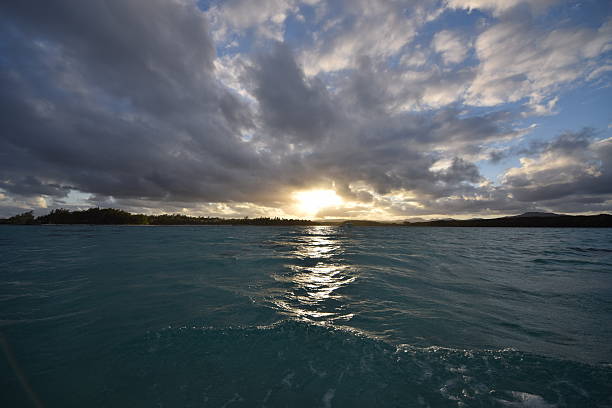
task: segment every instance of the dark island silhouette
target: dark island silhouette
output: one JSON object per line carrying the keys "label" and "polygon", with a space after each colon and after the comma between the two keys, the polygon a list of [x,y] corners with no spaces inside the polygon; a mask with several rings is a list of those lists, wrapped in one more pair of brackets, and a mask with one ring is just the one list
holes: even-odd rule
{"label": "dark island silhouette", "polygon": [[590,215],[566,215],[550,213],[538,213],[528,212],[521,215],[488,219],[480,219],[458,220],[451,219],[426,221],[404,224],[413,227],[510,227],[515,228],[519,227],[542,228],[612,228],[612,215],[608,214]]}
{"label": "dark island silhouette", "polygon": [[0,224],[27,225],[72,224],[107,225],[318,225],[311,220],[294,219],[272,218],[265,217],[259,218],[241,218],[195,217],[178,214],[149,215],[143,214],[134,214],[121,210],[110,208],[92,208],[85,210],[78,210],[72,211],[65,209],[55,209],[48,214],[36,217],[31,210],[6,219],[0,219]]}
{"label": "dark island silhouette", "polygon": [[447,219],[412,222],[407,221],[397,223],[362,220],[315,221],[302,219],[268,218],[270,217],[251,218],[247,217],[243,218],[196,217],[179,214],[167,214],[157,215],[133,214],[122,210],[110,208],[92,208],[85,210],[78,210],[56,209],[45,215],[35,216],[32,210],[4,219],[0,219],[0,224],[9,225],[42,225],[65,224],[110,225],[245,225],[268,226],[311,226],[334,225],[347,227],[356,226],[436,227],[508,227],[591,228],[612,228],[612,215],[608,214],[590,215],[568,215],[540,212],[529,212],[514,216],[486,219],[479,218],[464,220]]}

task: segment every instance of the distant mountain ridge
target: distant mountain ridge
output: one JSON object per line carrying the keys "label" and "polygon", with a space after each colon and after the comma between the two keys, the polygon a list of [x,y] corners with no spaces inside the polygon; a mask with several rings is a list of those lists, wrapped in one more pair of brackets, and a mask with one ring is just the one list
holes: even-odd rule
{"label": "distant mountain ridge", "polygon": [[410,227],[513,227],[528,227],[540,228],[544,227],[553,228],[612,228],[612,215],[608,214],[590,215],[579,215],[575,216],[550,213],[530,213],[528,212],[520,215],[489,219],[447,220],[442,220],[412,223],[406,222],[403,224]]}
{"label": "distant mountain ridge", "polygon": [[563,216],[562,214],[558,214],[550,212],[526,212],[524,213],[519,215],[511,216],[510,217],[518,218],[531,217],[556,217]]}

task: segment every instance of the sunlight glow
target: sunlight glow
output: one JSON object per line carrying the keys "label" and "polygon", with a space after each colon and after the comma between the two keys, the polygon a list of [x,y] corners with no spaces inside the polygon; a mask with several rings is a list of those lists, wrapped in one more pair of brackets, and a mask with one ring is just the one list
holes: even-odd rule
{"label": "sunlight glow", "polygon": [[320,210],[324,208],[338,206],[342,204],[343,202],[342,198],[333,190],[309,190],[307,191],[294,192],[293,197],[297,203],[297,208],[302,214],[310,216],[316,215]]}

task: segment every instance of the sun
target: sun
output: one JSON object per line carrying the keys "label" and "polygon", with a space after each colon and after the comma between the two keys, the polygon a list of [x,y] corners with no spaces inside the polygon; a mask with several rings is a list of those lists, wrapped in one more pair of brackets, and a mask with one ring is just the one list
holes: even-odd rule
{"label": "sun", "polygon": [[341,205],[343,202],[342,198],[333,190],[317,189],[319,190],[313,190],[301,191],[293,193],[293,197],[297,204],[297,208],[302,214],[310,216],[316,215],[321,209]]}

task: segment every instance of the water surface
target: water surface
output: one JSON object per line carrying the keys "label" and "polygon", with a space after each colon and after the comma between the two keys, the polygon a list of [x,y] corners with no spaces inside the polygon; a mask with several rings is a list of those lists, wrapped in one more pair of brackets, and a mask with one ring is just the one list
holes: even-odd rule
{"label": "water surface", "polygon": [[0,406],[92,407],[207,406],[286,406],[559,407],[612,406],[612,229],[405,228],[367,227],[230,227],[7,226],[0,228],[0,343],[4,356],[0,360]]}

